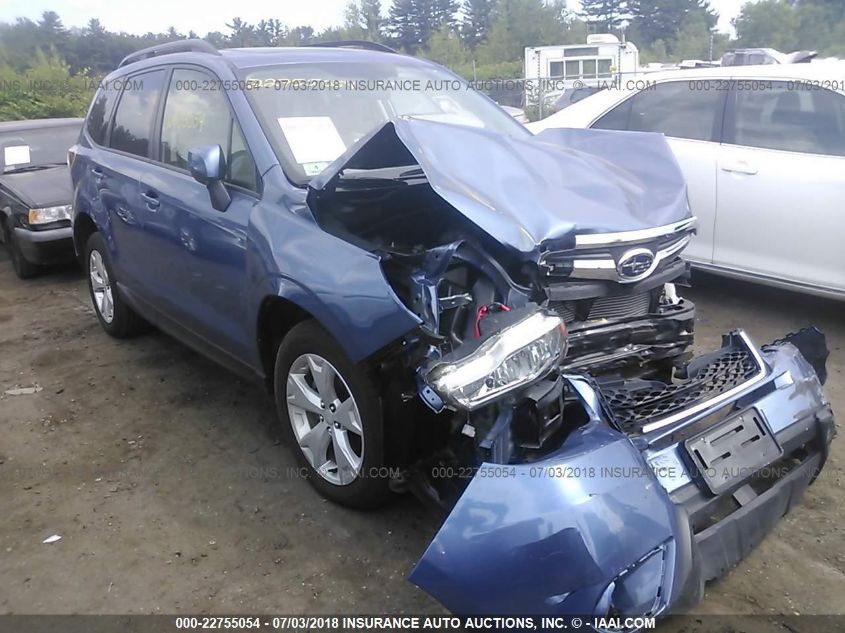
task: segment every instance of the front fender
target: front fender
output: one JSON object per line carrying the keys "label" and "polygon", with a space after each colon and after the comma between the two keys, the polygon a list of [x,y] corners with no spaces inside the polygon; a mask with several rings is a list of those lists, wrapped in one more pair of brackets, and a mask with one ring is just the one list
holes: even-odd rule
{"label": "front fender", "polygon": [[250,276],[260,279],[253,290],[256,294],[251,304],[258,307],[266,296],[279,296],[294,303],[313,316],[339,343],[353,362],[358,362],[406,334],[420,324],[421,319],[405,307],[384,275],[379,258],[322,230],[310,221],[299,218],[294,214],[259,208],[252,218],[250,230],[254,252],[250,254]]}
{"label": "front fender", "polygon": [[611,593],[619,600],[612,584],[628,574],[639,576],[627,586],[628,592],[643,592],[654,586],[664,595],[627,596],[629,606],[656,614],[666,606],[674,577],[686,575],[674,569],[677,548],[689,548],[689,529],[637,449],[624,435],[595,421],[573,432],[562,449],[536,463],[504,466],[485,464],[479,469],[409,578],[457,614],[511,614],[606,615]]}

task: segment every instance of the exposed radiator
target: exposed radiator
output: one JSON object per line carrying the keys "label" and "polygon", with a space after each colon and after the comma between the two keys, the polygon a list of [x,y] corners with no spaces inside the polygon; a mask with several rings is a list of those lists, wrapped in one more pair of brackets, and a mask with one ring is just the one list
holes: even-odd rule
{"label": "exposed radiator", "polygon": [[[648,314],[651,304],[651,293],[647,291],[642,293],[617,295],[576,301],[551,302],[550,305],[565,322],[580,320],[611,319],[616,318],[644,316]],[[586,313],[586,318],[582,316]],[[577,318],[581,314],[582,318]]]}

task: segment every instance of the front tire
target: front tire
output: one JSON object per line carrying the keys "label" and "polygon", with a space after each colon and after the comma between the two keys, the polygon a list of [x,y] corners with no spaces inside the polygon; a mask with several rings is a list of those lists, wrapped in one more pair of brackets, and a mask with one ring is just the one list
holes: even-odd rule
{"label": "front tire", "polygon": [[41,267],[28,261],[24,256],[16,240],[13,228],[9,226],[4,221],[3,226],[5,240],[10,256],[15,274],[22,280],[27,280],[36,277],[41,271]]}
{"label": "front tire", "polygon": [[323,328],[311,320],[295,325],[282,341],[277,354],[274,378],[275,399],[282,430],[292,447],[301,466],[306,470],[310,482],[323,496],[342,505],[364,509],[379,507],[390,498],[384,452],[384,438],[381,402],[375,384],[364,368],[351,362],[342,349]]}
{"label": "front tire", "polygon": [[88,278],[89,292],[96,315],[103,329],[111,336],[118,338],[127,338],[143,331],[147,326],[146,322],[128,305],[120,294],[107,246],[100,233],[94,233],[87,240],[85,252],[85,268]]}

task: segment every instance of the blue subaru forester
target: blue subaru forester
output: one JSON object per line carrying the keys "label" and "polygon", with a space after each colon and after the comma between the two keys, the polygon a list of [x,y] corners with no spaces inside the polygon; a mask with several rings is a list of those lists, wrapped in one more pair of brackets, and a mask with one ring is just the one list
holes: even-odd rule
{"label": "blue subaru forester", "polygon": [[350,506],[373,507],[398,492],[411,491],[449,515],[410,577],[454,612],[472,614],[659,615],[701,599],[704,582],[719,577],[746,555],[798,500],[825,463],[835,424],[822,388],[827,352],[823,335],[810,327],[760,348],[741,329],[726,334],[721,349],[690,359],[695,307],[676,292],[689,276],[681,253],[696,229],[681,174],[662,135],[632,132],[552,129],[534,137],[490,100],[435,64],[367,43],[218,51],[202,40],[186,40],[132,53],[102,83],[69,159],[74,187],[73,236],[99,322],[109,335],[124,338],[153,325],[243,375],[264,381],[275,399],[282,428],[315,488],[326,497]]}

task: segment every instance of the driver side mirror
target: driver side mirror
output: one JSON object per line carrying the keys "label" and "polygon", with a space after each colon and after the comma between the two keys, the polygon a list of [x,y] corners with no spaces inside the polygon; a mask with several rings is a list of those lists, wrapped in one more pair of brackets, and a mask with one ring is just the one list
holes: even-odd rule
{"label": "driver side mirror", "polygon": [[222,212],[226,210],[231,202],[231,198],[223,182],[226,171],[226,163],[224,153],[220,145],[208,145],[195,148],[188,151],[187,163],[190,174],[198,182],[206,186],[209,192],[211,203],[214,209]]}

